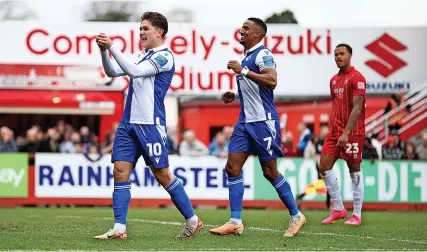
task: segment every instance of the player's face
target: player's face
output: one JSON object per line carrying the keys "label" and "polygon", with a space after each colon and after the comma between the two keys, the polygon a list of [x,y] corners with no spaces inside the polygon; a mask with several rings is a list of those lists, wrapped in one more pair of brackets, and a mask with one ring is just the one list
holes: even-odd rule
{"label": "player's face", "polygon": [[150,21],[146,20],[142,20],[140,27],[140,37],[141,43],[144,48],[149,49],[154,48],[158,43],[159,39],[161,39],[162,35],[162,30],[152,25]]}
{"label": "player's face", "polygon": [[346,47],[337,47],[335,50],[335,61],[337,65],[337,67],[342,68],[343,68],[347,67],[350,63],[351,54],[347,51]]}
{"label": "player's face", "polygon": [[246,20],[243,24],[239,32],[241,36],[240,40],[240,44],[244,45],[243,46],[247,45],[252,44],[255,38],[256,33],[256,29],[254,21]]}

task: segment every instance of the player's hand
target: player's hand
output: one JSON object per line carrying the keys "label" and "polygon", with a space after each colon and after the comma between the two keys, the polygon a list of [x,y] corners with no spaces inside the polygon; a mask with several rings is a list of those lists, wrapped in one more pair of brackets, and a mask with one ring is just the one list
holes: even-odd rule
{"label": "player's hand", "polygon": [[96,36],[96,41],[100,49],[103,50],[109,49],[112,45],[112,41],[110,37],[103,33],[101,33]]}
{"label": "player's hand", "polygon": [[344,147],[345,147],[348,141],[348,134],[344,133],[339,137],[339,138],[337,142],[337,146]]}
{"label": "player's hand", "polygon": [[226,91],[228,92],[223,93],[221,98],[224,103],[227,104],[228,104],[234,101],[236,97],[234,93],[230,91]]}
{"label": "player's hand", "polygon": [[240,74],[243,68],[242,67],[238,61],[234,60],[230,60],[227,65],[227,69],[230,69],[234,71],[235,73]]}

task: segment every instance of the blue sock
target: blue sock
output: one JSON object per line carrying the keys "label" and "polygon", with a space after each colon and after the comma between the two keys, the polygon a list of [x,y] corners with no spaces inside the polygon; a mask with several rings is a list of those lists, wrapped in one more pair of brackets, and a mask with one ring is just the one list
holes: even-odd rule
{"label": "blue sock", "polygon": [[281,174],[272,182],[271,181],[272,184],[275,188],[280,198],[284,204],[288,209],[291,216],[296,216],[299,212],[294,199],[290,186],[285,177]]}
{"label": "blue sock", "polygon": [[194,216],[195,214],[194,210],[189,198],[186,193],[182,184],[176,176],[165,188],[165,190],[169,193],[174,204],[181,213],[185,218],[187,220]]}
{"label": "blue sock", "polygon": [[237,177],[228,177],[229,197],[230,206],[231,214],[231,218],[236,219],[242,219],[242,202],[243,198],[244,190],[243,176],[241,175]]}
{"label": "blue sock", "polygon": [[116,223],[126,224],[128,211],[128,207],[130,202],[131,196],[130,192],[131,184],[129,181],[127,182],[115,182],[114,184],[113,201],[113,208],[115,220],[115,224]]}

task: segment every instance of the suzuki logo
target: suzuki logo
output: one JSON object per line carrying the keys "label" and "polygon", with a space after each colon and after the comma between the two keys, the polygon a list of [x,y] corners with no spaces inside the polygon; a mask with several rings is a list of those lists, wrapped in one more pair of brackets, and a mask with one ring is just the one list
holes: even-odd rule
{"label": "suzuki logo", "polygon": [[364,63],[370,67],[385,78],[389,76],[401,68],[407,65],[407,63],[398,57],[393,53],[407,50],[407,47],[386,33],[380,37],[376,40],[369,44],[365,46],[366,49],[378,57],[381,60],[369,60]]}

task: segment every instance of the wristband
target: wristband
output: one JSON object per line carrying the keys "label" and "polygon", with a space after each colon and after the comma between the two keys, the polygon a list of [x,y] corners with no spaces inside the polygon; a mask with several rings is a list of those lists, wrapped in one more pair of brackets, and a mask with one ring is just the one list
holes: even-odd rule
{"label": "wristband", "polygon": [[247,67],[245,67],[241,70],[241,74],[244,76],[246,76],[248,74],[249,70]]}

